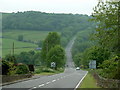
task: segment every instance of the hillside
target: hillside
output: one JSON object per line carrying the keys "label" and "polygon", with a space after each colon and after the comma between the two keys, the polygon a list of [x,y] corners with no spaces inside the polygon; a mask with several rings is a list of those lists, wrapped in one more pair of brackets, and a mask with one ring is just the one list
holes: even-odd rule
{"label": "hillside", "polygon": [[87,26],[89,26],[93,23],[89,22],[88,21],[88,20],[90,17],[86,15],[78,14],[62,14],[46,13],[34,11],[27,11],[25,12],[9,13],[4,13],[2,14],[3,22],[3,31],[14,29],[17,30],[15,29],[24,30],[30,30],[47,31],[62,31],[66,29],[67,28],[74,28],[74,32],[75,31],[85,28]]}

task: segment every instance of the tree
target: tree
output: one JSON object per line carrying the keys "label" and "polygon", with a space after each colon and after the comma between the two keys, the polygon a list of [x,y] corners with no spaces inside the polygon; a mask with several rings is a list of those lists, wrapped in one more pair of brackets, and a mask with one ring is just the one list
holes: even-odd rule
{"label": "tree", "polygon": [[52,48],[57,45],[60,45],[60,36],[56,33],[58,32],[50,32],[46,38],[43,43],[42,51],[41,52],[41,56],[45,63],[46,63],[46,56],[51,48]]}
{"label": "tree", "polygon": [[78,67],[82,64],[81,62],[82,58],[82,54],[80,53],[79,53],[75,55],[73,61],[74,59],[75,66]]}
{"label": "tree", "polygon": [[4,59],[15,64],[16,64],[16,57],[17,56],[13,55],[7,54],[9,55],[6,55]]}
{"label": "tree", "polygon": [[56,64],[56,68],[63,67],[64,67],[65,63],[65,52],[63,48],[59,45],[54,46],[56,47],[51,48],[49,52],[47,54],[47,62],[48,60],[47,64],[49,68],[51,66],[51,62],[55,62]]}
{"label": "tree", "polygon": [[34,61],[32,59],[32,54],[31,54],[28,52],[21,52],[17,57],[17,62],[20,63],[29,64],[33,64]]}
{"label": "tree", "polygon": [[83,58],[81,62],[84,64],[82,65],[86,64],[84,65],[89,65],[89,61],[92,60],[96,60],[97,67],[98,67],[100,63],[101,65],[104,60],[108,60],[110,55],[110,52],[106,49],[103,48],[99,46],[94,46],[92,47],[91,47],[85,50],[83,54]]}
{"label": "tree", "polygon": [[19,35],[18,37],[18,41],[23,41],[23,35]]}
{"label": "tree", "polygon": [[[102,72],[101,70],[100,75],[104,77],[108,78],[112,79],[110,78],[114,79],[118,79],[119,81],[120,77],[120,69],[118,68],[119,64],[120,59],[119,61],[120,57],[119,59],[118,56],[117,56],[113,57],[113,58],[109,60],[105,60],[100,66],[102,68]],[[117,60],[117,61],[116,62],[116,60]]]}
{"label": "tree", "polygon": [[119,19],[120,15],[119,17],[119,3],[117,2],[108,2],[108,1],[104,3],[105,2],[100,1],[96,7],[94,8],[94,12],[92,16],[93,16],[92,20],[94,20],[97,24],[96,30],[97,34],[96,32],[95,37],[101,46],[109,49],[110,50],[115,52],[116,53],[120,53],[120,40],[119,38],[120,34],[119,36],[120,31],[119,29],[119,25],[118,25],[120,20]]}

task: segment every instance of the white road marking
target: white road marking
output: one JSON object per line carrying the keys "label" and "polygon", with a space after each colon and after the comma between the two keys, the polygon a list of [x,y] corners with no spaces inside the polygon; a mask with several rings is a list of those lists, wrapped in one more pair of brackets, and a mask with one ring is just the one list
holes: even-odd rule
{"label": "white road marking", "polygon": [[38,87],[34,87],[32,88],[36,88]]}
{"label": "white road marking", "polygon": [[82,79],[81,79],[77,85],[74,90],[76,90],[79,86],[88,73],[88,70]]}
{"label": "white road marking", "polygon": [[39,85],[39,87],[41,87],[45,85],[46,84],[43,84]]}
{"label": "white road marking", "polygon": [[47,84],[51,83],[49,82],[45,83]]}
{"label": "white road marking", "polygon": [[57,80],[52,80],[52,82],[55,82]]}

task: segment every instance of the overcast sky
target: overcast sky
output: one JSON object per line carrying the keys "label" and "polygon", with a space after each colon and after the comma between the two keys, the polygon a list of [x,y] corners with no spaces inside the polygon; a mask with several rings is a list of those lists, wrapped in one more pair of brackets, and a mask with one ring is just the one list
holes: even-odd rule
{"label": "overcast sky", "polygon": [[97,4],[98,0],[0,0],[0,12],[10,12],[25,11],[31,11],[29,10],[38,11],[50,13],[66,13],[81,14],[86,14],[91,15],[91,14],[93,11],[93,7]]}

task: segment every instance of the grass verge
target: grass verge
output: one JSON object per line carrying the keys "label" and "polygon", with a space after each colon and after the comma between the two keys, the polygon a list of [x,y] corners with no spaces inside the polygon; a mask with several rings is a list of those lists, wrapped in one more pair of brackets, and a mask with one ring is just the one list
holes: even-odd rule
{"label": "grass verge", "polygon": [[56,70],[50,68],[42,67],[37,67],[35,70],[34,74],[37,75],[51,75],[58,74],[64,72],[64,69],[62,68],[60,68]]}
{"label": "grass verge", "polygon": [[79,90],[81,88],[101,88],[96,85],[96,81],[93,76],[89,73],[88,73],[84,80],[83,80],[81,84],[77,90]]}

